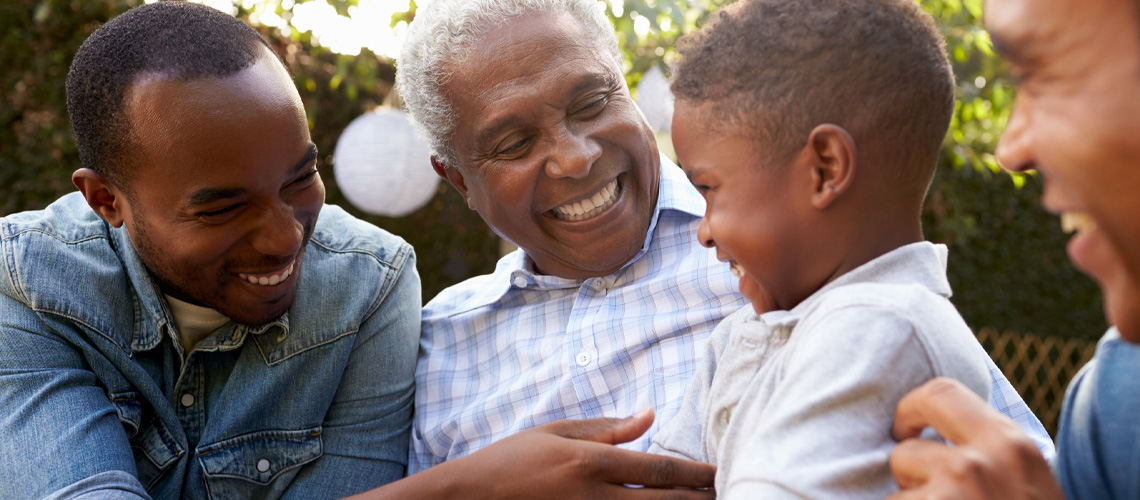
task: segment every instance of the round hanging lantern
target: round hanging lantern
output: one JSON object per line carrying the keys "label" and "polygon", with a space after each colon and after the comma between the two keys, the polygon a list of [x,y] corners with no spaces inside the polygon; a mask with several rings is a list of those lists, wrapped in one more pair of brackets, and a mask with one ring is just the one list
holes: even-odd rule
{"label": "round hanging lantern", "polygon": [[655,65],[645,72],[637,86],[638,94],[637,103],[652,128],[658,132],[671,133],[671,124],[674,108],[674,99],[669,88],[669,84],[659,67]]}
{"label": "round hanging lantern", "polygon": [[365,212],[388,217],[403,217],[423,207],[436,193],[439,180],[430,163],[430,150],[426,142],[418,136],[405,112],[390,108],[381,108],[354,119],[346,128],[338,140],[334,158],[334,173],[338,186],[348,201]]}

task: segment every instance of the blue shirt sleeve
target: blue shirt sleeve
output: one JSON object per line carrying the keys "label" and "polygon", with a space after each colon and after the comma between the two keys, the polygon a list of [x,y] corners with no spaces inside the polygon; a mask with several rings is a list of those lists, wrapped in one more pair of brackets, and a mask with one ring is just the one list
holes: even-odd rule
{"label": "blue shirt sleeve", "polygon": [[76,347],[57,334],[28,306],[7,294],[12,292],[10,288],[0,295],[0,387],[0,434],[5,439],[0,454],[0,498],[74,498],[93,497],[113,499],[149,498],[136,477],[136,467],[127,437],[114,408],[83,355]]}

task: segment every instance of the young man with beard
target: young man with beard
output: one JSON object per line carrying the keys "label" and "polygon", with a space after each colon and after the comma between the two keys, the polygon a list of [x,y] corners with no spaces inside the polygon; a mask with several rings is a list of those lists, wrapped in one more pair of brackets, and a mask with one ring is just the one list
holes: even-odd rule
{"label": "young man with beard", "polygon": [[67,79],[68,108],[83,165],[72,177],[80,192],[66,195],[42,211],[18,213],[0,219],[0,477],[0,498],[255,498],[344,496],[386,483],[403,476],[412,406],[414,364],[419,326],[420,290],[412,248],[396,237],[324,204],[324,191],[301,100],[284,65],[253,29],[225,14],[198,4],[162,2],[133,9],[97,29],[80,48]]}

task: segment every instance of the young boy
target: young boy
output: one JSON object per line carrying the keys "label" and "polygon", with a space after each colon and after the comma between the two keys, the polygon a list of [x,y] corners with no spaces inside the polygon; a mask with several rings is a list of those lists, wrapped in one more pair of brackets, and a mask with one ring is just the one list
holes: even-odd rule
{"label": "young boy", "polygon": [[688,389],[682,412],[655,436],[653,451],[717,464],[716,491],[724,498],[882,498],[897,489],[888,466],[893,411],[907,391],[936,376],[954,377],[986,399],[990,389],[984,352],[949,300],[945,247],[923,241],[919,214],[953,110],[953,77],[938,28],[911,0],[744,0],[715,14],[707,28],[681,41],[672,89],[677,99],[673,127],[675,149],[690,180],[708,201],[697,237],[730,264],[752,306],[727,317],[711,335],[701,367]]}

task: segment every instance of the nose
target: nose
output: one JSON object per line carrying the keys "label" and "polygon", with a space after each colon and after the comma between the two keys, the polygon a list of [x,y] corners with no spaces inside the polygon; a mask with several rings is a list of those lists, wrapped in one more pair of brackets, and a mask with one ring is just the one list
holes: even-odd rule
{"label": "nose", "polygon": [[253,232],[251,238],[251,244],[256,251],[262,255],[283,256],[295,255],[299,251],[304,235],[304,225],[295,217],[293,207],[285,203],[279,203],[265,211],[264,215],[259,220],[259,226]]}
{"label": "nose", "polygon": [[585,134],[578,134],[573,131],[563,127],[557,138],[554,142],[552,151],[546,160],[545,167],[546,175],[552,178],[561,178],[566,177],[578,179],[587,177],[595,161],[601,156],[602,150],[601,145]]}
{"label": "nose", "polygon": [[1014,172],[1024,172],[1036,168],[1033,140],[1031,131],[1032,113],[1032,101],[1023,95],[1016,100],[1004,133],[994,154],[1003,167]]}
{"label": "nose", "polygon": [[701,245],[707,248],[715,248],[715,242],[711,234],[711,231],[709,227],[708,218],[709,220],[707,209],[706,214],[700,220],[697,233],[697,238]]}

